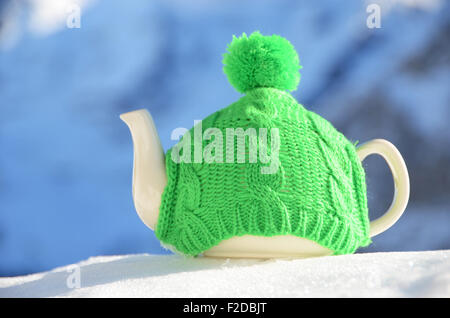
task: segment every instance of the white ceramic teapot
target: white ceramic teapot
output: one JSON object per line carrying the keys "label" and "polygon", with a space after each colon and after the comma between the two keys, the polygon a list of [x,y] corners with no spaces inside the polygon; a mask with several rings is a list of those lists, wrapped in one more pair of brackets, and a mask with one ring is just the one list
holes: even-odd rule
{"label": "white ceramic teapot", "polygon": [[[152,118],[147,110],[143,109],[122,114],[120,117],[128,126],[131,132],[134,145],[133,195],[136,211],[141,219],[150,229],[154,230],[157,223],[162,194],[167,183],[167,179],[165,163],[165,156]],[[203,253],[204,256],[217,257],[244,258],[300,258],[331,255],[332,251],[310,240],[290,235],[268,237],[245,235],[238,237],[233,237],[223,241]],[[393,176],[395,190],[393,200],[388,210],[384,215],[370,223],[370,237],[380,234],[392,226],[399,218],[405,210],[409,197],[409,178],[406,166],[400,153],[390,142],[380,139],[375,139],[360,145],[357,149],[358,156],[361,161],[371,154],[381,155],[387,163]]]}

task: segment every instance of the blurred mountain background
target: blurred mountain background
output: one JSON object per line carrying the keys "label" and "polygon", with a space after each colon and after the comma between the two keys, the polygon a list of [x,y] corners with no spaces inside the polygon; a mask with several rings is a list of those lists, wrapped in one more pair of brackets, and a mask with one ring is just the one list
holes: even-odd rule
{"label": "blurred mountain background", "polygon": [[[119,119],[118,114],[145,107],[153,114],[165,151],[175,143],[169,136],[176,127],[192,127],[194,120],[203,118],[237,100],[241,96],[229,84],[222,70],[221,57],[233,36],[258,30],[265,35],[278,34],[289,39],[298,52],[303,67],[299,89],[292,93],[301,104],[324,117],[351,140],[363,142],[375,138],[385,138],[395,144],[404,157],[410,173],[411,195],[408,209],[395,226],[373,239],[373,244],[359,252],[450,249],[450,2],[442,0],[340,1],[216,1],[22,0],[2,0],[0,4],[0,276],[23,275],[77,262],[95,255],[141,253],[168,254],[135,213],[131,195],[132,159],[132,142],[127,128]],[[378,217],[388,208],[393,196],[393,182],[388,168],[381,158],[372,155],[365,162],[371,220]],[[367,28],[367,5],[377,3],[381,9],[381,28]],[[80,28],[69,28],[67,20],[80,7]]]}

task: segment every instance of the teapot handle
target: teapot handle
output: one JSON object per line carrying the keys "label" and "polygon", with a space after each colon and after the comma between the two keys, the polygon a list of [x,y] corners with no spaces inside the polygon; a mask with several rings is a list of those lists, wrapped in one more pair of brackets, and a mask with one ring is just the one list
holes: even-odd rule
{"label": "teapot handle", "polygon": [[380,155],[384,158],[388,165],[392,174],[394,183],[394,195],[393,200],[388,210],[382,216],[375,220],[370,222],[370,237],[375,236],[385,231],[393,225],[400,217],[403,213],[407,205],[409,198],[410,188],[409,177],[406,165],[400,153],[393,144],[383,139],[374,139],[363,144],[357,148],[357,154],[361,162],[368,156],[372,154],[376,154]]}

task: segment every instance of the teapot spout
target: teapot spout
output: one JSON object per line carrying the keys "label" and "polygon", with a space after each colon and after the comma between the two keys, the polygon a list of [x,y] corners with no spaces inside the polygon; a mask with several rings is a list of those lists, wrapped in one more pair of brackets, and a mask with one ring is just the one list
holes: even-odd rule
{"label": "teapot spout", "polygon": [[145,108],[122,114],[119,116],[129,127],[132,137],[134,148],[133,181],[132,188],[134,204],[138,215],[145,225],[154,230],[157,223],[159,212],[159,208],[161,201],[161,196],[167,183],[167,178],[164,152],[153,120],[149,112]]}

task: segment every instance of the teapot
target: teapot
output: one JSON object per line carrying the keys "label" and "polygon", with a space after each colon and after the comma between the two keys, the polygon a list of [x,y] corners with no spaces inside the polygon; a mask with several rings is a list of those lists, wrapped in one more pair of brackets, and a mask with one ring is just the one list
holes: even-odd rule
{"label": "teapot", "polygon": [[[137,214],[145,225],[156,232],[164,247],[189,255],[202,255],[208,257],[243,258],[302,258],[352,253],[359,247],[370,244],[370,238],[387,230],[398,220],[405,210],[409,197],[409,176],[404,160],[395,146],[384,139],[375,139],[356,146],[350,142],[324,119],[300,105],[285,90],[295,89],[299,80],[298,56],[290,43],[285,39],[275,35],[267,37],[256,32],[248,36],[234,37],[224,61],[224,70],[233,86],[246,95],[240,101],[207,117],[203,122],[207,129],[194,125],[190,132],[200,131],[200,136],[208,135],[207,130],[216,132],[214,141],[238,121],[248,131],[265,125],[272,129],[270,137],[275,173],[263,172],[267,165],[251,163],[251,137],[241,144],[249,160],[224,162],[217,157],[223,150],[238,149],[221,144],[215,148],[212,161],[180,162],[180,151],[177,146],[184,143],[183,154],[192,149],[191,140],[195,144],[199,139],[186,133],[178,144],[165,154],[152,117],[146,109],[140,109],[119,115],[130,129],[134,146],[134,153],[132,193]],[[393,177],[395,191],[390,207],[381,217],[370,222],[368,218],[364,173],[361,163],[366,157],[377,153],[387,162]],[[199,142],[205,150],[213,143],[208,136]],[[260,140],[256,147],[259,153],[264,149]]]}

